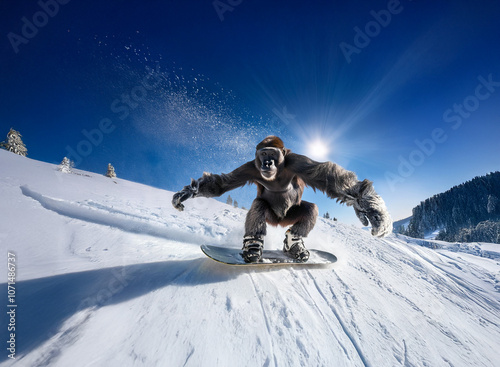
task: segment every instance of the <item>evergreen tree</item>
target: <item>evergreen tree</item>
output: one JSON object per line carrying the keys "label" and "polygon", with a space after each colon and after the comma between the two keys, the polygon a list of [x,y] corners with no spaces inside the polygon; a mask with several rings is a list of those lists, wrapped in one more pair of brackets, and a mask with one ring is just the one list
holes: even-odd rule
{"label": "evergreen tree", "polygon": [[226,204],[231,205],[233,204],[233,200],[229,194],[226,202]]}
{"label": "evergreen tree", "polygon": [[461,228],[458,234],[453,236],[451,240],[453,241],[466,242],[481,242],[500,243],[499,239],[500,237],[500,222],[488,221],[482,221],[477,226],[469,228]]}
{"label": "evergreen tree", "polygon": [[234,207],[237,208],[238,208],[238,203],[235,199],[233,202]]}
{"label": "evergreen tree", "polygon": [[473,241],[494,242],[496,238],[496,227],[492,223],[499,223],[500,205],[499,199],[500,195],[500,172],[493,172],[484,176],[476,177],[445,192],[434,196],[422,202],[413,209],[411,220],[405,232],[406,235],[417,238],[423,238],[425,233],[440,229],[437,239],[448,241]]}
{"label": "evergreen tree", "polygon": [[113,166],[109,163],[108,164],[108,169],[106,175],[106,177],[112,178],[116,178],[117,177]]}
{"label": "evergreen tree", "polygon": [[67,157],[64,157],[62,162],[61,163],[58,168],[58,170],[64,173],[71,173],[74,166],[74,162],[69,160]]}
{"label": "evergreen tree", "polygon": [[489,195],[488,198],[487,208],[487,212],[490,214],[493,214],[497,212],[498,210],[498,203],[499,201],[497,197],[493,195]]}
{"label": "evergreen tree", "polygon": [[404,234],[406,233],[404,225],[401,225],[399,226],[395,228],[394,227],[394,232],[400,234]]}
{"label": "evergreen tree", "polygon": [[11,128],[7,136],[7,142],[0,142],[0,147],[16,154],[26,157],[27,155],[27,149],[21,138],[23,136],[19,132]]}
{"label": "evergreen tree", "polygon": [[328,219],[330,219],[330,216],[328,212],[326,212],[323,217],[323,218]]}

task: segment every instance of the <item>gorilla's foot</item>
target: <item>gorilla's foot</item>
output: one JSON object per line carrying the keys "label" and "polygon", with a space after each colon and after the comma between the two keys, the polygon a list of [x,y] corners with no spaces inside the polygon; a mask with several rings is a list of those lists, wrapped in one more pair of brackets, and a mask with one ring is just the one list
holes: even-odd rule
{"label": "gorilla's foot", "polygon": [[245,262],[249,263],[253,263],[257,262],[261,259],[263,250],[263,241],[262,237],[258,236],[246,236],[243,240],[242,256]]}
{"label": "gorilla's foot", "polygon": [[302,236],[293,235],[290,229],[288,229],[285,234],[286,236],[284,242],[283,252],[289,256],[299,261],[306,262],[309,258],[310,253],[305,246],[303,240]]}

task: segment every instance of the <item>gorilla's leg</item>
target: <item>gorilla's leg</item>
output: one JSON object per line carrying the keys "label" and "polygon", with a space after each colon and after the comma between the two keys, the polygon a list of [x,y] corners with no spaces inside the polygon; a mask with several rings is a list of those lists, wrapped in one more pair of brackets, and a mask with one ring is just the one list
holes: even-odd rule
{"label": "gorilla's leg", "polygon": [[285,225],[290,224],[294,224],[288,231],[287,229],[284,244],[283,251],[291,257],[303,262],[306,262],[309,258],[310,253],[304,245],[303,237],[306,237],[315,225],[318,214],[318,207],[314,204],[302,200],[301,204],[293,206],[288,212],[281,224]]}
{"label": "gorilla's leg", "polygon": [[245,226],[245,237],[255,236],[262,237],[266,235],[267,231],[266,220],[272,224],[277,223],[277,219],[269,204],[265,200],[257,198],[253,202],[251,207],[246,217]]}
{"label": "gorilla's leg", "polygon": [[286,225],[293,224],[289,231],[295,236],[306,237],[309,233],[314,227],[317,219],[318,213],[318,208],[316,204],[305,201],[302,201],[300,205],[296,205],[291,208],[290,209],[281,224]]}
{"label": "gorilla's leg", "polygon": [[245,224],[245,234],[243,241],[242,255],[244,260],[250,263],[257,262],[261,259],[263,251],[263,244],[264,246],[263,238],[266,234],[266,220],[270,222],[276,222],[277,219],[271,209],[270,205],[265,200],[257,198],[253,202],[251,208],[247,214]]}

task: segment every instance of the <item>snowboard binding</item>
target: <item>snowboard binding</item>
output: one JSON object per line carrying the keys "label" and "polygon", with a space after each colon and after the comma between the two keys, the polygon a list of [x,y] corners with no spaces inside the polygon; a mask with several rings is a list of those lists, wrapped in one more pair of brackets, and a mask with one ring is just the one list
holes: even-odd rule
{"label": "snowboard binding", "polygon": [[259,236],[246,236],[243,240],[242,256],[245,262],[250,263],[254,263],[260,261],[262,257],[263,249],[263,238]]}
{"label": "snowboard binding", "polygon": [[295,236],[292,234],[290,229],[288,229],[285,234],[286,238],[285,236],[283,251],[285,253],[289,256],[299,261],[303,262],[307,262],[309,258],[310,254],[304,244],[302,236]]}

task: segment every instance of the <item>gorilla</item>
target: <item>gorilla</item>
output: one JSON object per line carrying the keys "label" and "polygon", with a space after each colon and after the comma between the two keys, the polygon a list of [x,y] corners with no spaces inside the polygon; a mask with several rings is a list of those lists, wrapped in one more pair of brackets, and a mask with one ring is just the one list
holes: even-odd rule
{"label": "gorilla", "polygon": [[354,173],[346,170],[333,162],[318,163],[303,155],[293,153],[285,147],[282,140],[275,136],[268,136],[256,146],[255,159],[246,163],[227,174],[214,174],[205,172],[202,177],[196,180],[192,179],[191,183],[173,195],[172,205],[181,212],[184,208],[183,201],[195,197],[217,197],[233,189],[252,183],[257,186],[257,196],[246,216],[242,254],[245,262],[256,262],[261,259],[267,222],[272,225],[292,226],[286,231],[283,250],[289,256],[303,262],[308,260],[309,252],[302,241],[314,227],[318,214],[318,209],[316,205],[301,199],[305,185],[322,191],[329,197],[354,208],[356,214],[364,226],[372,225],[372,235],[382,237],[392,232],[392,221],[383,200],[374,190],[370,180],[359,181]]}

